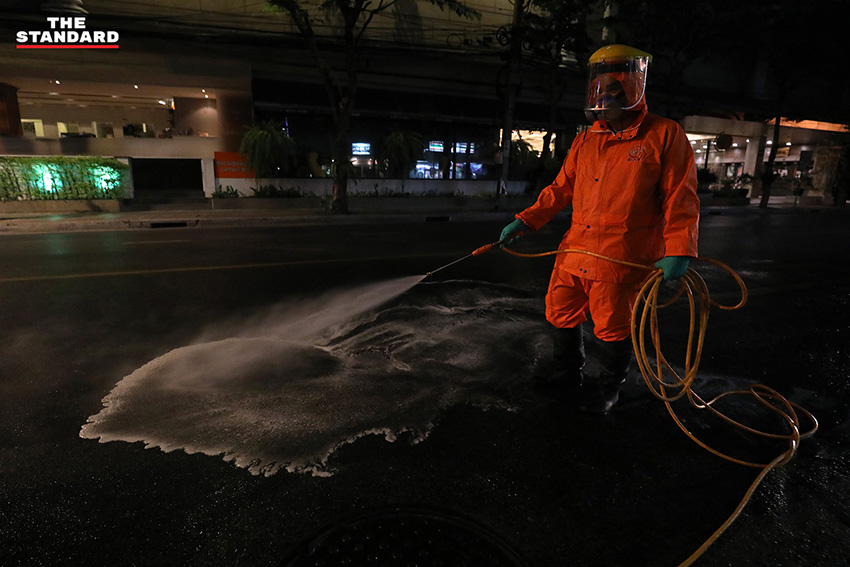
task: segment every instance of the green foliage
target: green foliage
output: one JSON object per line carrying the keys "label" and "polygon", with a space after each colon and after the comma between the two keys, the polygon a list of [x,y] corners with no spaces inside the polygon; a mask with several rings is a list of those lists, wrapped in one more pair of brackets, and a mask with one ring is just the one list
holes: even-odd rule
{"label": "green foliage", "polygon": [[212,193],[212,198],[237,198],[240,196],[238,191],[236,189],[229,185],[223,188],[220,184],[217,189]]}
{"label": "green foliage", "polygon": [[414,194],[405,191],[403,183],[399,192],[388,187],[379,188],[379,183],[374,183],[372,191],[355,191],[351,194],[356,197],[410,197]]}
{"label": "green foliage", "polygon": [[252,188],[255,198],[299,198],[304,196],[301,191],[293,187],[284,189],[271,184],[268,184],[258,188]]}
{"label": "green foliage", "polygon": [[587,32],[587,17],[599,2],[592,0],[531,0],[529,12],[524,15],[524,29],[523,41],[529,46],[533,56],[557,72],[561,72],[570,54],[575,54],[582,64],[591,42]]}
{"label": "green foliage", "polygon": [[510,168],[509,179],[516,180],[521,180],[528,179],[530,173],[538,167],[540,159],[537,153],[527,141],[520,139],[511,141],[510,152]]}
{"label": "green foliage", "polygon": [[[316,2],[297,0],[268,0],[267,8],[273,11],[280,10],[288,13],[299,30],[304,34],[306,29],[312,35],[312,26],[316,23],[325,23],[336,15],[341,15],[344,19],[346,26],[351,28],[351,34],[359,36],[375,16],[393,7],[396,1],[382,2],[375,4],[368,2],[341,2],[337,0],[323,0]],[[461,17],[471,19],[481,19],[481,13],[477,10],[468,6],[464,0],[425,0],[426,2],[436,6],[442,10],[447,10]],[[313,10],[312,16],[308,10]]]}
{"label": "green foliage", "polygon": [[697,171],[697,181],[698,191],[708,191],[710,186],[718,182],[718,176],[710,170],[702,168],[698,168]]}
{"label": "green foliage", "polygon": [[420,135],[416,133],[398,130],[392,130],[382,139],[377,158],[384,168],[388,177],[398,179],[405,179],[409,177],[409,173],[418,160],[422,158],[424,149],[424,143]]}
{"label": "green foliage", "polygon": [[748,194],[749,189],[752,185],[753,177],[747,173],[740,176],[730,177],[724,177],[719,179],[719,188],[711,193],[717,197],[744,197]]}
{"label": "green foliage", "polygon": [[65,200],[118,199],[124,197],[124,187],[128,184],[129,166],[118,159],[86,156],[74,157],[48,156],[50,157],[0,157],[0,201],[25,200]]}
{"label": "green foliage", "polygon": [[742,190],[745,192],[752,186],[753,176],[749,174],[743,174],[739,176],[729,177],[724,177],[719,180],[720,187],[720,191],[732,193],[733,191]]}
{"label": "green foliage", "polygon": [[449,198],[453,198],[459,201],[466,199],[466,195],[458,188],[453,191],[441,191],[430,189],[424,192],[421,196],[430,197]]}
{"label": "green foliage", "polygon": [[481,12],[467,6],[465,2],[457,0],[428,0],[428,2],[439,7],[442,10],[447,9],[461,17],[469,19],[481,19]]}
{"label": "green foliage", "polygon": [[266,121],[246,129],[241,142],[239,152],[247,156],[248,164],[254,171],[257,178],[269,177],[274,175],[279,168],[285,172],[289,171],[289,158],[295,154],[295,142],[286,132],[282,123],[273,121]]}
{"label": "green foliage", "polygon": [[335,161],[330,166],[330,176],[336,180],[352,180],[356,183],[359,177],[359,170],[352,161],[344,161],[340,163]]}

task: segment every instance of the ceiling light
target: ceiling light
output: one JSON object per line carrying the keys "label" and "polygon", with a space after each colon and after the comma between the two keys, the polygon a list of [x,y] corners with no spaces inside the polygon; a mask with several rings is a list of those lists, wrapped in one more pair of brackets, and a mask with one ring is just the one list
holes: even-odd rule
{"label": "ceiling light", "polygon": [[788,143],[787,141],[785,145],[787,146],[791,146],[792,145],[790,141]]}
{"label": "ceiling light", "polygon": [[134,84],[134,86],[133,84],[134,89],[138,89],[139,87],[139,86]]}

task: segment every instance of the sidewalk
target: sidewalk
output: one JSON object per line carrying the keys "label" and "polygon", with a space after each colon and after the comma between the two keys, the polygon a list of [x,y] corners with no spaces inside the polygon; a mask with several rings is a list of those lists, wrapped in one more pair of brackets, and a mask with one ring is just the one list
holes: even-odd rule
{"label": "sidewalk", "polygon": [[433,199],[419,202],[412,198],[385,200],[373,199],[349,202],[350,213],[344,215],[332,214],[317,207],[283,206],[289,203],[274,202],[263,205],[252,202],[252,207],[235,207],[230,203],[222,203],[227,207],[213,208],[214,203],[193,201],[156,204],[142,204],[122,205],[120,211],[16,212],[3,211],[0,205],[0,233],[44,233],[86,231],[106,231],[136,229],[235,226],[313,225],[406,222],[431,222],[466,221],[485,218],[512,220],[515,213],[529,205],[528,198],[506,203],[501,209],[495,208],[495,202],[473,202],[466,206],[456,206]]}
{"label": "sidewalk", "polygon": [[474,218],[512,218],[515,211],[502,210],[484,211],[477,210],[463,211],[452,210],[440,211],[411,209],[404,211],[370,212],[355,212],[345,215],[337,215],[311,209],[284,209],[280,208],[213,210],[190,205],[184,207],[154,208],[144,211],[65,213],[0,213],[0,233],[28,233],[125,230],[136,229],[210,227],[246,225],[264,226],[289,225],[352,224],[410,221],[419,219],[424,222],[443,222],[451,220],[470,220]]}
{"label": "sidewalk", "polygon": [[[330,224],[340,225],[349,224],[407,222],[435,222],[512,219],[516,211],[513,207],[489,210],[475,209],[452,209],[438,210],[417,208],[415,203],[409,203],[409,208],[389,211],[355,211],[346,215],[338,215],[310,209],[288,209],[282,208],[213,210],[198,204],[190,203],[183,206],[179,205],[142,211],[66,213],[0,213],[0,234],[19,233],[47,233],[168,228],[207,228],[250,225],[257,226],[295,225],[300,226]],[[702,206],[702,215],[727,215],[831,211],[844,211],[843,207],[779,204],[762,209],[752,204],[748,206]]]}

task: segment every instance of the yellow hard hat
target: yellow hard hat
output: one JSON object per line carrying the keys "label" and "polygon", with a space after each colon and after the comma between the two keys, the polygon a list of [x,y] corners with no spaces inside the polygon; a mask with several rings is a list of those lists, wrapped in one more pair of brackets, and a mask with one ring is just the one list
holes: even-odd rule
{"label": "yellow hard hat", "polygon": [[648,53],[626,45],[618,44],[614,44],[600,48],[591,55],[588,61],[589,65],[603,62],[626,61],[632,59],[644,58],[649,63],[652,59],[652,55]]}

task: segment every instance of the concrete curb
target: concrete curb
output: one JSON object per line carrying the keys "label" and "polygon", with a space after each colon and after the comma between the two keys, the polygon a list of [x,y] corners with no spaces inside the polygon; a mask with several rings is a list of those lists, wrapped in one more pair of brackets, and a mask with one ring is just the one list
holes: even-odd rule
{"label": "concrete curb", "polygon": [[48,233],[93,231],[143,230],[147,229],[206,228],[242,226],[297,226],[374,224],[408,222],[470,222],[487,219],[504,219],[508,221],[514,218],[515,211],[424,213],[417,212],[405,213],[333,215],[327,214],[275,215],[272,211],[265,214],[242,214],[229,210],[227,214],[201,213],[194,211],[169,211],[165,212],[71,215],[61,215],[0,219],[0,234],[29,233]]}
{"label": "concrete curb", "polygon": [[[157,210],[114,213],[101,212],[42,215],[28,214],[10,214],[0,215],[0,234],[33,233],[48,233],[193,228],[208,228],[242,226],[314,226],[319,225],[338,226],[364,224],[385,224],[407,222],[472,222],[486,220],[513,220],[516,210],[470,211],[425,211],[357,213],[342,215],[305,211],[255,210],[204,211],[194,210]],[[761,208],[752,205],[739,207],[702,207],[701,215],[743,215],[825,213],[847,213],[850,208],[823,206],[789,206]]]}

